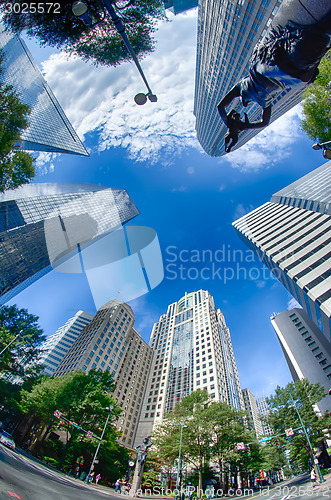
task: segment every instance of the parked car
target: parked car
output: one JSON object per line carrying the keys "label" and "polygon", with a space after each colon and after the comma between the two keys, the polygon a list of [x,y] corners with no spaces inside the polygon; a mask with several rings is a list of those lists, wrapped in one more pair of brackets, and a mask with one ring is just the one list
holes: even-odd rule
{"label": "parked car", "polygon": [[9,448],[13,450],[15,450],[15,443],[13,438],[10,434],[3,430],[0,430],[0,443],[1,443]]}

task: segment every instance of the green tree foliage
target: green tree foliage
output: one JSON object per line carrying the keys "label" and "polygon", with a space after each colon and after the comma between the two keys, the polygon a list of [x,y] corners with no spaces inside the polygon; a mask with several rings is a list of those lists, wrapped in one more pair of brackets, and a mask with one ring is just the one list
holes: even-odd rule
{"label": "green tree foliage", "polygon": [[[302,427],[297,413],[293,405],[292,400],[297,401],[297,408],[309,435],[309,438],[313,447],[324,437],[322,430],[331,427],[331,419],[327,413],[320,418],[315,412],[313,406],[326,395],[323,387],[319,384],[311,384],[305,379],[288,384],[284,389],[278,386],[273,396],[268,399],[271,412],[268,419],[268,422],[274,430],[275,435],[285,433],[285,430],[290,428],[295,429]],[[293,437],[286,439],[280,439],[280,443],[287,447],[290,451],[291,459],[301,466],[307,467],[310,456],[310,449],[304,434],[300,428]]]}
{"label": "green tree foliage", "polygon": [[[61,1],[59,12],[55,14],[52,10],[43,13],[33,12],[18,15],[13,12],[19,7],[11,8],[7,5],[15,6],[25,4],[24,0],[12,0],[4,2],[0,6],[0,12],[4,13],[4,22],[15,34],[27,29],[27,35],[37,37],[41,43],[64,49],[68,53],[76,55],[87,61],[91,61],[95,64],[111,65],[115,66],[121,62],[131,58],[120,36],[116,30],[108,13],[100,24],[94,28],[89,27],[71,13],[73,1]],[[158,20],[165,18],[163,3],[161,0],[136,0],[120,13],[129,39],[134,50],[137,55],[144,55],[155,49],[152,34],[156,29]],[[103,18],[97,0],[92,0],[88,2],[90,14],[96,22]]]}
{"label": "green tree foliage", "polygon": [[[99,466],[107,477],[113,479],[119,474],[125,472],[128,456],[126,451],[117,444],[117,433],[113,423],[122,412],[112,395],[115,386],[109,372],[103,372],[92,370],[87,374],[80,370],[54,378],[44,377],[39,380],[30,391],[22,390],[20,407],[23,412],[34,416],[47,428],[43,435],[45,439],[50,431],[57,426],[62,430],[66,430],[66,443],[62,457],[62,465],[69,467],[74,464],[77,457],[81,455],[85,457],[85,461],[89,464],[98,442],[93,438],[88,438],[74,427],[54,417],[54,411],[59,410],[66,419],[74,422],[87,431],[92,431],[96,436],[100,436],[108,414],[108,409],[111,404],[113,408],[99,454],[100,462]],[[42,449],[43,441],[36,446]]]}
{"label": "green tree foliage", "polygon": [[304,95],[304,99],[302,107],[304,116],[302,123],[302,128],[312,140],[320,142],[326,142],[331,140],[331,52],[330,50],[322,60],[319,66],[319,74],[313,84],[309,86]]}
{"label": "green tree foliage", "polygon": [[42,329],[38,325],[38,317],[28,313],[27,309],[19,309],[15,305],[11,306],[0,306],[0,351],[6,348],[0,358],[0,372],[5,376],[9,375],[20,378],[23,381],[30,377],[34,377],[41,369],[40,365],[35,363],[37,357],[40,351],[39,349],[40,345],[45,339]]}
{"label": "green tree foliage", "polygon": [[199,475],[199,491],[202,492],[203,472],[211,461],[218,461],[221,478],[225,484],[225,473],[232,465],[234,469],[248,470],[258,468],[261,462],[258,445],[251,445],[251,456],[249,457],[246,451],[238,453],[237,442],[251,442],[255,439],[252,433],[247,430],[244,424],[244,412],[237,411],[223,402],[212,402],[206,390],[198,390],[183,399],[166,418],[156,431],[153,439],[157,447],[158,455],[165,461],[173,462],[178,456],[181,422],[184,422],[182,445],[182,455],[185,461],[190,463],[197,471]]}
{"label": "green tree foliage", "polygon": [[[34,159],[29,153],[21,151],[15,151],[14,148],[19,141],[22,130],[26,128],[28,124],[28,115],[30,111],[29,106],[22,104],[18,96],[13,90],[12,86],[0,84],[0,192],[10,189],[13,189],[21,185],[29,182],[35,174],[34,163]],[[0,52],[0,66],[4,58]]]}

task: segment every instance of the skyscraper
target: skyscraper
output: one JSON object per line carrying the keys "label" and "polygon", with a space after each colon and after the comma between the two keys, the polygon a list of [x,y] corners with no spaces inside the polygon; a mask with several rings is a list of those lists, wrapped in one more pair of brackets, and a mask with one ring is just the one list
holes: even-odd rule
{"label": "skyscraper", "polygon": [[4,57],[0,74],[0,82],[13,87],[23,103],[30,106],[29,125],[21,134],[21,140],[16,149],[76,154],[88,156],[87,152],[46,81],[43,77],[26,45],[22,39],[0,25],[0,48],[3,52]]}
{"label": "skyscraper", "polygon": [[[216,106],[226,94],[240,79],[248,74],[250,57],[257,42],[261,40],[278,9],[281,0],[201,0],[199,7],[196,72],[194,113],[196,117],[196,128],[198,140],[206,153],[212,156],[219,156],[224,154],[224,139],[227,129],[220,117]],[[293,106],[301,101],[302,90],[292,91],[284,90],[281,96],[273,100],[271,122],[275,120]],[[243,115],[244,110],[248,115],[251,121],[261,120],[261,109],[257,104],[252,104],[245,108],[239,102],[233,107]],[[240,133],[238,142],[234,149],[239,148],[262,129],[250,129]]]}
{"label": "skyscraper", "polygon": [[[304,310],[296,308],[291,310],[287,310],[271,318],[272,325],[276,333],[294,381],[298,380],[307,379],[311,384],[320,383],[328,394],[331,384],[331,346]],[[325,396],[316,406],[321,413],[331,409],[331,400],[330,396]]]}
{"label": "skyscraper", "polygon": [[248,413],[248,424],[251,429],[253,429],[258,439],[263,435],[263,431],[262,424],[260,418],[260,413],[258,408],[256,399],[253,393],[247,388],[242,390],[245,408]]}
{"label": "skyscraper", "polygon": [[233,223],[238,234],[249,247],[257,254],[260,259],[275,275],[299,303],[330,342],[331,326],[330,322],[331,314],[331,281],[330,270],[331,254],[330,250],[331,234],[331,160],[292,184],[273,195],[271,201],[254,210]]}
{"label": "skyscraper", "polygon": [[63,359],[66,354],[85,326],[88,325],[94,316],[88,313],[82,311],[78,311],[75,316],[71,318],[52,335],[50,335],[41,347],[40,363],[44,366],[43,374],[52,376],[56,369]]}
{"label": "skyscraper", "polygon": [[269,415],[270,411],[269,405],[265,396],[261,397],[256,399],[258,400],[256,400],[258,408],[260,415],[262,427],[262,432],[263,436],[273,435],[273,430],[270,425],[266,424],[264,421],[264,417],[266,417]]}
{"label": "skyscraper", "polygon": [[206,389],[215,401],[223,401],[237,409],[244,409],[242,394],[229,331],[225,323],[224,317],[220,310],[215,308],[213,297],[206,291],[200,290],[196,292],[187,293],[180,300],[169,305],[167,311],[154,326],[151,334],[150,345],[154,351],[154,355],[137,433],[136,443],[152,433],[154,425],[161,422],[167,412],[171,412],[177,403],[197,389]]}
{"label": "skyscraper", "polygon": [[87,184],[40,184],[34,183],[0,194],[0,303],[4,303],[45,274],[55,268],[62,271],[70,258],[70,272],[82,272],[81,263],[81,251],[93,242],[120,227],[139,213],[133,202],[126,192],[122,190]]}
{"label": "skyscraper", "polygon": [[134,314],[132,310],[127,304],[115,300],[111,300],[99,309],[92,321],[85,327],[55,371],[54,376],[60,376],[66,373],[80,369],[87,372],[91,369],[95,369],[103,371],[110,371],[116,384],[114,395],[123,411],[120,416],[117,423],[117,429],[121,434],[119,440],[120,444],[132,447],[136,435],[137,425],[153,354],[151,349],[142,339],[140,335],[134,328]]}

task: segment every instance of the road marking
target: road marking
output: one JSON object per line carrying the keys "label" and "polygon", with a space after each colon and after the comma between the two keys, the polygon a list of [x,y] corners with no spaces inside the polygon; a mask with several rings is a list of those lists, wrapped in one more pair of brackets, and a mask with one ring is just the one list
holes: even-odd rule
{"label": "road marking", "polygon": [[7,491],[10,495],[19,499],[21,499],[21,497],[15,493],[8,490]]}

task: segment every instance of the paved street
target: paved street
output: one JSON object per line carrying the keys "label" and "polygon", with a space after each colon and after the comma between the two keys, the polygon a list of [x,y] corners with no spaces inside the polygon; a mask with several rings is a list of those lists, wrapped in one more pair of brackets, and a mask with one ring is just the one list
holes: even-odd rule
{"label": "paved street", "polygon": [[25,457],[18,452],[14,452],[0,445],[0,500],[14,499],[29,500],[86,500],[112,498],[108,491],[88,485],[65,476]]}
{"label": "paved street", "polygon": [[[0,445],[0,500],[14,499],[27,500],[86,500],[102,499],[119,500],[123,495],[117,495],[106,487],[86,485],[80,481],[76,480],[44,466],[37,461],[25,457],[18,452],[14,452]],[[281,500],[306,500],[311,499],[322,500],[331,498],[331,473],[324,484],[311,488],[308,475],[301,476],[273,487],[263,489],[259,492],[234,490],[224,498],[242,499]],[[160,499],[161,497],[157,495],[149,498]]]}

